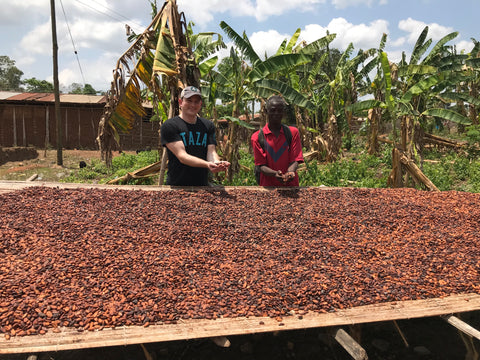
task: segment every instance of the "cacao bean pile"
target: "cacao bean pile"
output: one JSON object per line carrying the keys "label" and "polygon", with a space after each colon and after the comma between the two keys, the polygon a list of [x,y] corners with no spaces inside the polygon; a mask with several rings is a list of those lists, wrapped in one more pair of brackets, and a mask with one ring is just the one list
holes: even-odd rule
{"label": "cacao bean pile", "polygon": [[102,189],[61,189],[34,187],[0,195],[0,331],[5,337],[41,334],[67,327],[81,331],[121,326],[174,323],[181,319],[213,319],[221,317],[267,316],[276,318],[309,312],[327,312],[374,303],[442,297],[453,294],[480,293],[480,206],[480,195],[460,192],[425,192],[412,189],[326,189],[317,188],[265,190],[244,188],[154,191]]}

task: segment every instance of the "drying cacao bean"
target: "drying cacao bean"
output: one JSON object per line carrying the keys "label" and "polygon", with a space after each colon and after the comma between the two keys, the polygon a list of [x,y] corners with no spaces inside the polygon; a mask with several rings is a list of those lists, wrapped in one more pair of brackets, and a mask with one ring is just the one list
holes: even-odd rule
{"label": "drying cacao bean", "polygon": [[174,323],[182,319],[268,316],[278,319],[310,311],[323,312],[375,303],[442,297],[462,293],[480,293],[480,251],[478,231],[480,223],[480,195],[460,192],[424,192],[411,189],[327,189],[313,188],[264,191],[255,189],[144,191],[85,189],[72,190],[35,187],[0,195],[0,331],[5,337],[41,334],[64,326],[84,331],[128,325],[147,326],[162,323]]}

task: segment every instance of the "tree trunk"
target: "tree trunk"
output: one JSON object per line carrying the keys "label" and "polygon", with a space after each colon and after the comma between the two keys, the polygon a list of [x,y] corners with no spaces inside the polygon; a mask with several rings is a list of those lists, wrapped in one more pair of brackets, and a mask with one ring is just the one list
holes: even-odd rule
{"label": "tree trunk", "polygon": [[328,145],[327,154],[327,161],[332,162],[337,159],[340,152],[341,146],[341,137],[338,131],[338,127],[336,117],[334,114],[329,117],[326,137],[326,141]]}
{"label": "tree trunk", "polygon": [[409,174],[416,183],[424,185],[428,190],[433,191],[440,191],[423,172],[418,167],[413,160],[408,158],[405,153],[395,148],[394,148],[392,152],[392,170],[389,176],[388,181],[388,185],[393,188],[398,188],[405,187],[406,182],[402,180],[404,172]]}
{"label": "tree trunk", "polygon": [[[173,117],[179,113],[178,105],[177,90],[176,84],[170,81],[170,105],[168,117],[169,119]],[[160,137],[161,131],[161,126],[160,124],[159,135],[159,156],[161,153],[161,164],[158,182],[158,185],[163,185],[164,183],[165,173],[167,165],[167,150],[163,148],[160,154],[161,141]]]}
{"label": "tree trunk", "polygon": [[379,131],[379,125],[380,111],[377,109],[370,109],[368,112],[368,117],[370,124],[369,138],[368,147],[368,152],[370,155],[374,155],[378,153],[379,149],[378,135]]}
{"label": "tree trunk", "polygon": [[[472,123],[472,125],[479,125],[478,112],[476,108],[476,105],[470,103],[469,108],[469,117]],[[478,92],[478,88],[476,84],[472,83],[470,87],[470,95],[474,98],[478,98],[479,96]]]}
{"label": "tree trunk", "polygon": [[230,162],[230,165],[227,170],[227,177],[230,184],[233,180],[233,175],[238,172],[239,168],[239,164],[238,157],[239,159],[238,148],[238,136],[236,136],[238,129],[238,125],[230,121],[229,124],[228,136],[226,150],[226,157],[228,162]]}

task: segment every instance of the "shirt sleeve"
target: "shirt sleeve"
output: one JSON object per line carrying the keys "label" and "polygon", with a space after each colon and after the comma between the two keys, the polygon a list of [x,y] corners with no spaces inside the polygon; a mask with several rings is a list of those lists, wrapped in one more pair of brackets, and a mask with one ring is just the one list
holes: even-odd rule
{"label": "shirt sleeve", "polygon": [[264,151],[261,147],[259,141],[258,142],[259,131],[257,131],[251,135],[251,143],[253,150],[254,157],[254,161],[255,165],[259,166],[260,165],[266,165],[267,163],[266,153]]}
{"label": "shirt sleeve", "polygon": [[292,133],[292,141],[290,147],[291,151],[289,153],[290,156],[289,161],[290,164],[294,162],[303,163],[304,161],[299,131],[296,127],[290,127],[290,129]]}
{"label": "shirt sleeve", "polygon": [[161,145],[164,146],[169,143],[175,142],[178,141],[182,141],[179,131],[174,130],[176,129],[173,123],[173,119],[169,121],[168,120],[163,124],[162,125],[160,129],[161,141]]}

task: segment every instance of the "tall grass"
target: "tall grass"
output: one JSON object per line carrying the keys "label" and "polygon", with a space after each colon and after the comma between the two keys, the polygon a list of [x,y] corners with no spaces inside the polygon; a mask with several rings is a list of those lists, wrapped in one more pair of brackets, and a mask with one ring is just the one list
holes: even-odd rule
{"label": "tall grass", "polygon": [[[379,155],[375,156],[366,154],[361,143],[353,139],[354,144],[348,153],[335,162],[331,163],[325,163],[314,160],[307,161],[299,167],[300,186],[356,187],[379,188],[388,188],[387,180],[392,168],[391,146],[384,145]],[[429,151],[424,154],[425,161],[423,163],[422,170],[429,179],[442,191],[453,190],[480,193],[480,161],[466,154],[446,153],[435,151]],[[94,183],[105,183],[158,161],[158,153],[154,150],[133,155],[129,154],[122,154],[113,159],[111,168],[109,170],[101,160],[93,160],[87,167],[77,170],[62,181],[67,182]],[[223,173],[212,176],[211,182],[219,185],[230,186],[257,186],[253,170],[254,166],[253,156],[247,147],[240,149],[240,171],[235,174],[231,182],[227,181]],[[154,184],[158,183],[158,177],[153,177],[142,181],[141,184]],[[130,181],[131,184],[138,184],[138,181]]]}

